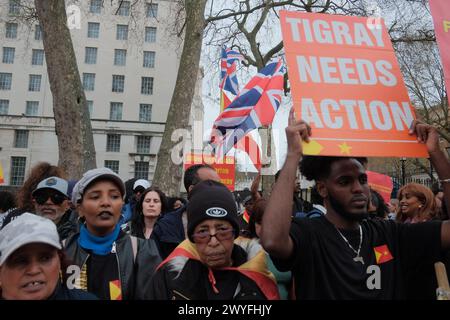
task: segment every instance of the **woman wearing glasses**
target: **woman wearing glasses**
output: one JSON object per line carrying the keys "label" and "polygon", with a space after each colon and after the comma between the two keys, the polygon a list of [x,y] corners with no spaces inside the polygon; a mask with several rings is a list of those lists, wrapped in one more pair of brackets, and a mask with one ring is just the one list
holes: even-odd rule
{"label": "woman wearing glasses", "polygon": [[182,242],[159,267],[152,280],[150,298],[164,300],[188,299],[193,300],[238,300],[242,299],[253,300],[278,299],[278,290],[273,276],[267,269],[264,251],[256,241],[242,238],[237,239],[239,230],[237,210],[232,193],[222,183],[208,180],[197,184],[192,191],[187,209],[188,229],[188,239]]}

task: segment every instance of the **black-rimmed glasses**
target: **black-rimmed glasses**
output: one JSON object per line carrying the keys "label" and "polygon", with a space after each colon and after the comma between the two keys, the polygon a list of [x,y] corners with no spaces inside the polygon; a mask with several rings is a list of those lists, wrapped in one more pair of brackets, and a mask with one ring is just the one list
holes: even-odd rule
{"label": "black-rimmed glasses", "polygon": [[227,228],[225,229],[221,229],[217,230],[215,234],[211,234],[208,230],[198,232],[193,234],[192,236],[195,243],[209,243],[212,237],[216,237],[217,240],[220,241],[232,239],[234,234],[234,229],[232,228]]}

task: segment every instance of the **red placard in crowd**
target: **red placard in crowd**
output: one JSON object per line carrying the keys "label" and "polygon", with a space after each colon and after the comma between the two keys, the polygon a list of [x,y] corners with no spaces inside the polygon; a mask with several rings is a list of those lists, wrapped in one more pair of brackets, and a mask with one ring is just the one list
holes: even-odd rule
{"label": "red placard in crowd", "polygon": [[209,164],[215,169],[218,174],[220,178],[222,183],[228,187],[230,191],[234,191],[235,179],[235,162],[234,157],[226,156],[224,161],[222,163],[218,163],[214,156],[204,155],[200,153],[188,153],[185,158],[184,165],[184,170],[195,164]]}
{"label": "red placard in crowd", "polygon": [[368,177],[368,182],[370,187],[381,195],[386,203],[389,203],[391,195],[393,189],[393,185],[392,178],[389,176],[375,172],[366,170],[366,173]]}

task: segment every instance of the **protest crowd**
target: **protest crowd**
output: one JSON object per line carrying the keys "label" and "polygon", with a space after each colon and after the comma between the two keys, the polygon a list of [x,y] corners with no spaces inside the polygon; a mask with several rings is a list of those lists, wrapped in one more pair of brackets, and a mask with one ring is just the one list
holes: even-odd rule
{"label": "protest crowd", "polygon": [[[288,67],[292,102],[285,132],[287,150],[283,165],[276,175],[271,190],[260,193],[261,172],[257,175],[246,198],[231,192],[215,167],[203,162],[184,167],[183,180],[186,196],[171,194],[161,186],[144,179],[123,180],[117,173],[105,167],[88,170],[82,176],[69,178],[62,168],[47,162],[40,162],[33,166],[17,192],[0,191],[0,300],[380,300],[423,300],[450,299],[450,290],[445,270],[450,270],[450,162],[440,143],[443,130],[417,119],[411,104],[386,29],[368,27],[367,18],[280,11],[284,49]],[[252,130],[271,125],[282,100],[286,69],[282,58],[267,63],[242,91],[237,92],[236,62],[242,60],[238,52],[223,48],[221,91],[233,91],[232,100],[222,95],[221,102],[226,104],[214,123],[210,142],[217,156],[224,156],[241,141],[252,142],[249,137]],[[437,178],[436,189],[417,183],[405,183],[388,199],[369,185],[369,162],[372,157],[393,157],[428,158]],[[302,198],[298,173],[313,185],[308,199]],[[251,159],[259,172],[258,159]]]}
{"label": "protest crowd", "polygon": [[[153,299],[251,300],[288,299],[436,299],[437,282],[433,263],[440,261],[449,266],[450,230],[449,216],[450,186],[450,164],[438,144],[438,132],[434,127],[415,121],[411,131],[426,146],[442,187],[442,195],[438,197],[427,187],[412,183],[404,186],[397,192],[398,207],[387,204],[368,185],[366,172],[367,158],[312,156],[303,155],[301,141],[307,141],[314,133],[306,122],[296,119],[292,110],[286,132],[288,148],[285,164],[278,174],[269,198],[265,199],[258,190],[259,176],[253,182],[251,199],[245,199],[245,208],[220,180],[214,168],[206,164],[193,165],[184,172],[184,185],[187,191],[187,199],[168,197],[162,190],[143,179],[126,182],[132,185],[130,194],[120,176],[105,167],[89,170],[76,181],[65,179],[65,173],[58,167],[45,162],[36,164],[16,195],[3,190],[0,195],[1,224],[0,239],[0,299],[95,299],[110,300]],[[308,180],[316,181],[310,205],[296,195],[296,169]],[[251,218],[246,222],[243,215],[244,211]]]}

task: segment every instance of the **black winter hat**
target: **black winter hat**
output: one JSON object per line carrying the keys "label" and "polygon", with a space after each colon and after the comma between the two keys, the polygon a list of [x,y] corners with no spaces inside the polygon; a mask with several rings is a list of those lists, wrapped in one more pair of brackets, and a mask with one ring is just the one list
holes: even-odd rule
{"label": "black winter hat", "polygon": [[189,240],[193,241],[192,235],[196,226],[203,221],[209,219],[222,219],[230,222],[234,229],[236,238],[239,234],[239,228],[236,203],[233,196],[226,186],[219,182],[211,180],[207,180],[199,183],[193,188],[190,194],[190,200],[187,207],[187,222],[188,220],[187,231]]}

